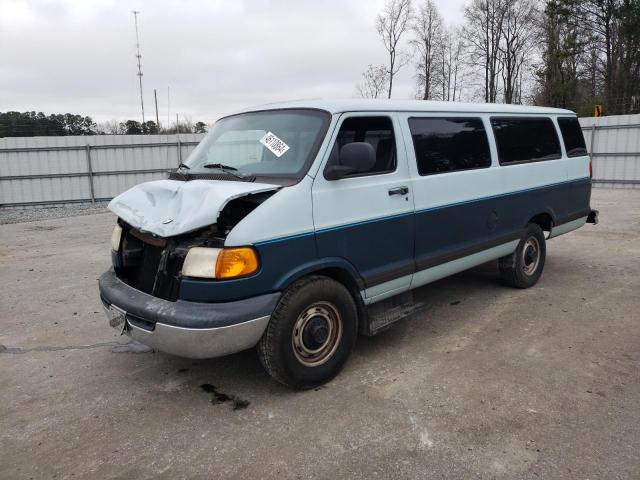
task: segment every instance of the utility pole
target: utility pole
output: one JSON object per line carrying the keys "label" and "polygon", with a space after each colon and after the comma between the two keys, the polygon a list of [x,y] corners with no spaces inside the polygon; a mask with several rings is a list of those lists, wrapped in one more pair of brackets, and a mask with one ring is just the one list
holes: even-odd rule
{"label": "utility pole", "polygon": [[160,127],[159,120],[158,108],[157,95],[156,89],[154,89],[155,108],[156,112],[156,121],[158,132]]}
{"label": "utility pole", "polygon": [[138,69],[137,75],[139,79],[140,95],[142,115],[142,124],[145,125],[145,119],[144,108],[143,95],[142,78],[143,74],[141,68],[141,58],[139,40],[137,16],[140,12],[133,10],[134,19],[136,35],[136,54]]}
{"label": "utility pole", "polygon": [[170,88],[171,87],[167,86],[167,124],[166,129],[170,128]]}
{"label": "utility pole", "polygon": [[177,133],[180,133],[179,128],[179,117],[177,112],[176,115],[176,129]]}

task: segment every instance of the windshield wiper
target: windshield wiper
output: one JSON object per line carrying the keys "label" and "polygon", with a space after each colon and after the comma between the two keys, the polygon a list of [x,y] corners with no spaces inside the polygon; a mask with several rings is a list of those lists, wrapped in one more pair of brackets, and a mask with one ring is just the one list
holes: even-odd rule
{"label": "windshield wiper", "polygon": [[237,171],[238,169],[232,166],[226,165],[219,163],[208,163],[210,164],[205,164],[204,163],[203,168],[217,168],[223,170],[228,170]]}
{"label": "windshield wiper", "polygon": [[190,170],[189,166],[182,162],[178,165],[178,166],[175,172],[177,174],[181,176],[184,181],[188,180],[187,174],[180,170]]}
{"label": "windshield wiper", "polygon": [[207,164],[203,164],[203,168],[212,169],[218,169],[225,173],[227,173],[235,177],[241,179],[245,179],[244,175],[237,173],[238,169],[232,166],[227,165],[220,163],[211,163]]}

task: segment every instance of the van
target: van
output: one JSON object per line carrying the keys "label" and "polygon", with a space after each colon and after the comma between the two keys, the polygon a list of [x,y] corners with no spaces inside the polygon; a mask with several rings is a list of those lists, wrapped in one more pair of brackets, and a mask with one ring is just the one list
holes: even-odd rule
{"label": "van", "polygon": [[114,198],[108,207],[118,218],[111,239],[113,268],[99,278],[100,295],[112,327],[159,351],[190,358],[218,357],[257,346],[260,362],[271,376],[288,387],[313,388],[333,378],[345,363],[359,334],[373,335],[421,309],[411,294],[412,289],[495,259],[505,284],[528,289],[539,281],[546,259],[546,240],[598,221],[596,211],[590,209],[591,165],[576,114],[567,110],[522,106],[419,101],[363,100],[329,101],[314,100],[274,104],[246,110],[221,118],[181,166],[166,179],[143,183]]}

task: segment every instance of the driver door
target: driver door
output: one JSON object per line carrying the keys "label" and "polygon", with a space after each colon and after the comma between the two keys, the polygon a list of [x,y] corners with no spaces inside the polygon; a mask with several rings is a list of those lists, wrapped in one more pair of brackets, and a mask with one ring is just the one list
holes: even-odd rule
{"label": "driver door", "polygon": [[[414,272],[414,202],[405,149],[400,133],[397,116],[392,113],[345,113],[338,123],[331,141],[332,146],[322,167],[317,174],[312,187],[313,216],[319,257],[342,257],[355,267],[362,277],[365,300],[367,303],[385,298],[408,289]],[[376,153],[376,162],[369,171],[352,174],[338,180],[328,181],[323,173],[327,166],[339,162],[339,149],[350,142],[366,142],[372,145]]]}

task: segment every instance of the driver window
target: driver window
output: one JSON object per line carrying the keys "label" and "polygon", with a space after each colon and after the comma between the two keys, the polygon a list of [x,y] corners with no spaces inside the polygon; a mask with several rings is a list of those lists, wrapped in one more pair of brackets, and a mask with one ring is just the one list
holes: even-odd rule
{"label": "driver window", "polygon": [[358,176],[387,173],[395,171],[396,167],[396,148],[392,120],[388,117],[352,117],[346,119],[342,124],[328,160],[327,166],[339,165],[339,151],[344,145],[354,142],[365,142],[370,144],[376,152],[376,161],[373,167],[365,172],[361,172],[348,176]]}

